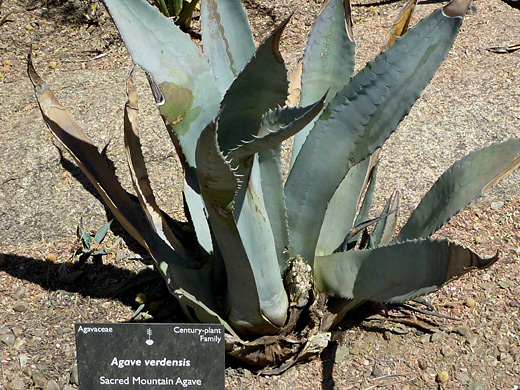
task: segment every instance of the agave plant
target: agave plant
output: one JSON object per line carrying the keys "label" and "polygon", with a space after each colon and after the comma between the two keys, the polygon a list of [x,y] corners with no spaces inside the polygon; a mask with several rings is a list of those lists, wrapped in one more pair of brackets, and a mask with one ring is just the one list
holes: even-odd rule
{"label": "agave plant", "polygon": [[[451,217],[507,173],[520,166],[520,139],[514,139],[471,153],[448,169],[428,192],[399,233],[395,235],[399,193],[394,194],[379,217],[368,220],[376,178],[378,151],[417,99],[452,46],[470,0],[456,0],[434,12],[405,33],[415,1],[411,0],[403,9],[392,28],[383,52],[352,77],[355,55],[349,2],[340,0],[328,0],[312,26],[297,82],[290,95],[286,68],[278,46],[287,19],[256,48],[241,0],[204,0],[201,4],[202,41],[203,51],[146,0],[104,0],[135,63],[145,69],[160,113],[183,166],[185,210],[193,235],[185,231],[159,209],[149,181],[139,139],[137,94],[129,73],[124,121],[124,134],[128,163],[140,206],[132,201],[95,147],[29,64],[28,68],[44,119],[49,127],[93,183],[123,227],[152,254],[157,269],[191,321],[225,324],[227,352],[258,369],[270,367],[273,374],[322,351],[328,343],[329,330],[362,301],[402,302],[433,291],[469,270],[487,267],[497,258],[482,258],[469,249],[431,236]],[[295,134],[291,168],[283,182],[281,143]],[[296,105],[286,105],[287,98]]]}

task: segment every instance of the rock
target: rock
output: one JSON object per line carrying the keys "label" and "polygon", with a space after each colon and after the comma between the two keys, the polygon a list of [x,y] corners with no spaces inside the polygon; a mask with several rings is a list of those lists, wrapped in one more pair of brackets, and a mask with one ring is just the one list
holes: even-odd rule
{"label": "rock", "polygon": [[442,355],[447,358],[451,357],[455,355],[455,353],[451,347],[447,346],[443,346],[441,350]]}
{"label": "rock", "polygon": [[16,390],[24,390],[26,387],[24,382],[23,379],[19,378],[18,378],[11,382],[11,389]]}
{"label": "rock", "polygon": [[15,299],[18,300],[21,298],[23,298],[25,295],[25,288],[23,286],[19,286],[16,290],[14,296]]}
{"label": "rock", "polygon": [[436,332],[431,335],[431,342],[436,342],[440,340],[441,338],[441,334],[440,332]]}
{"label": "rock", "polygon": [[502,352],[498,355],[497,359],[500,361],[504,361],[508,358],[508,354],[504,352]]}
{"label": "rock", "polygon": [[381,377],[385,375],[383,367],[382,367],[378,364],[376,364],[373,369],[372,372],[372,376],[378,378],[376,377]]}
{"label": "rock", "polygon": [[484,290],[488,290],[496,286],[496,283],[492,282],[486,282],[484,283],[483,283],[479,286]]}
{"label": "rock", "polygon": [[54,253],[50,253],[46,256],[45,260],[50,263],[55,263],[57,260],[57,255]]}
{"label": "rock", "polygon": [[468,375],[466,374],[458,374],[454,377],[462,384],[466,384],[468,383],[470,379]]}
{"label": "rock", "polygon": [[477,302],[473,299],[474,298],[468,297],[465,302],[464,304],[469,308],[471,308],[475,307],[476,303]]}
{"label": "rock", "polygon": [[13,306],[13,310],[17,312],[23,312],[27,310],[27,308],[26,304],[22,301],[16,301]]}
{"label": "rock", "polygon": [[503,289],[507,289],[514,285],[515,284],[511,281],[504,280],[499,282],[499,286]]}
{"label": "rock", "polygon": [[44,374],[37,370],[34,370],[32,373],[32,378],[36,386],[39,387],[43,388],[47,381],[47,379],[44,375]]}
{"label": "rock", "polygon": [[79,387],[79,382],[78,367],[76,363],[71,369],[70,372],[70,377],[69,382],[72,384],[78,385]]}
{"label": "rock", "polygon": [[15,341],[15,336],[11,333],[8,333],[0,335],[0,341],[6,345],[11,347],[14,345]]}
{"label": "rock", "polygon": [[43,387],[43,390],[60,390],[60,388],[58,384],[55,380],[48,380]]}
{"label": "rock", "polygon": [[77,390],[77,388],[69,384],[66,384],[63,388],[62,390]]}
{"label": "rock", "polygon": [[427,334],[423,336],[422,336],[420,340],[420,341],[422,344],[426,344],[430,342],[431,338],[432,337],[428,334]]}
{"label": "rock", "polygon": [[418,360],[418,365],[421,370],[425,370],[428,366],[428,363],[426,359],[422,358]]}
{"label": "rock", "polygon": [[502,201],[495,201],[497,202],[492,202],[491,205],[491,209],[496,210],[500,209],[504,206],[504,202]]}
{"label": "rock", "polygon": [[454,329],[455,333],[457,333],[462,336],[466,337],[469,333],[469,329],[466,327],[461,326]]}
{"label": "rock", "polygon": [[474,381],[466,387],[466,390],[484,390],[484,386],[480,383],[476,381]]}
{"label": "rock", "polygon": [[[351,352],[346,345],[339,345],[334,348],[332,359],[335,363],[339,363],[343,361]],[[71,374],[71,378],[72,380],[72,376]]]}
{"label": "rock", "polygon": [[439,383],[444,383],[448,381],[449,379],[449,375],[447,371],[441,371],[437,373],[436,377],[436,381]]}
{"label": "rock", "polygon": [[20,366],[22,369],[26,366],[29,359],[28,355],[25,353],[23,353],[19,355],[19,360]]}

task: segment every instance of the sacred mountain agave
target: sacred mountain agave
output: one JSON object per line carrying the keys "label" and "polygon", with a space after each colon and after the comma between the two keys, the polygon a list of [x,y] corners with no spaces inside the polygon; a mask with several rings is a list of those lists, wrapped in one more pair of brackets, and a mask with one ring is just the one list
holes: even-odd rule
{"label": "sacred mountain agave", "polygon": [[[490,266],[497,258],[481,258],[469,249],[444,240],[430,238],[447,220],[520,163],[520,139],[513,139],[469,154],[446,171],[431,188],[398,235],[394,236],[399,195],[394,193],[380,217],[368,222],[376,176],[378,151],[413,105],[451,48],[470,0],[456,0],[433,13],[406,32],[415,1],[407,3],[390,31],[385,50],[354,76],[354,45],[349,1],[328,0],[312,26],[300,71],[294,73],[290,96],[286,68],[278,46],[287,19],[256,48],[241,0],[201,1],[202,50],[146,0],[104,0],[134,61],[146,71],[159,110],[183,166],[186,213],[198,244],[176,223],[169,223],[156,203],[145,166],[139,138],[137,92],[129,75],[124,121],[124,138],[131,175],[144,215],[138,209],[94,145],[50,91],[29,62],[28,69],[46,123],[96,187],[122,226],[149,251],[159,272],[191,321],[225,324],[227,352],[257,368],[280,366],[272,374],[322,351],[327,344],[329,329],[340,321],[351,308],[364,301],[402,302],[438,289],[444,283],[472,269]],[[281,142],[295,135],[291,169],[283,183]]]}

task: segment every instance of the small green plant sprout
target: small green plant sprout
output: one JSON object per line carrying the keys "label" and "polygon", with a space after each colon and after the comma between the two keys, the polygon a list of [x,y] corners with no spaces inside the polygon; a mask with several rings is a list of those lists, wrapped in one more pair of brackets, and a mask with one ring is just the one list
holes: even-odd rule
{"label": "small green plant sprout", "polygon": [[77,235],[80,245],[76,252],[76,254],[80,262],[85,262],[92,256],[95,261],[98,261],[104,255],[108,254],[108,250],[105,246],[101,245],[107,234],[112,222],[112,220],[99,228],[93,236],[83,227],[83,221],[81,220],[77,228]]}
{"label": "small green plant sprout", "polygon": [[[407,30],[415,0],[408,1],[382,45],[385,50],[354,75],[354,39],[349,1],[328,0],[313,23],[299,73],[294,72],[290,86],[279,44],[289,19],[285,20],[257,48],[241,0],[201,1],[202,50],[173,23],[145,0],[104,0],[136,65],[145,70],[160,114],[183,167],[185,212],[190,228],[188,232],[161,211],[155,200],[140,143],[138,96],[129,72],[123,130],[128,166],[140,205],[135,204],[95,146],[38,75],[29,57],[28,70],[46,124],[88,177],[123,227],[150,253],[157,270],[191,322],[222,323],[226,330],[226,352],[262,373],[275,374],[319,354],[328,344],[331,329],[362,302],[405,302],[434,291],[467,272],[491,266],[498,257],[482,258],[469,248],[431,236],[454,215],[520,164],[520,139],[513,139],[473,152],[453,164],[429,190],[400,231],[396,232],[399,195],[396,191],[377,218],[369,220],[377,175],[379,151],[425,88],[451,48],[471,0],[454,0]],[[282,141],[295,136],[289,172],[282,172]]]}
{"label": "small green plant sprout", "polygon": [[191,25],[193,14],[195,10],[199,4],[199,0],[154,0],[155,5],[166,17],[173,18],[175,24],[184,29],[188,29]]}

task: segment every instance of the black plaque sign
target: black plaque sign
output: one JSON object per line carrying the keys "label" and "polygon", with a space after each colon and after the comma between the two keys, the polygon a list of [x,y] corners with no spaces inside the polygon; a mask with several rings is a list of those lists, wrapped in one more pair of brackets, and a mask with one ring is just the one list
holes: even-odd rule
{"label": "black plaque sign", "polygon": [[194,324],[137,324],[133,323],[117,324],[80,324],[75,325],[78,369],[81,390],[109,390],[113,389],[134,390],[161,390],[170,389],[225,390],[224,361],[224,327],[220,325]]}

